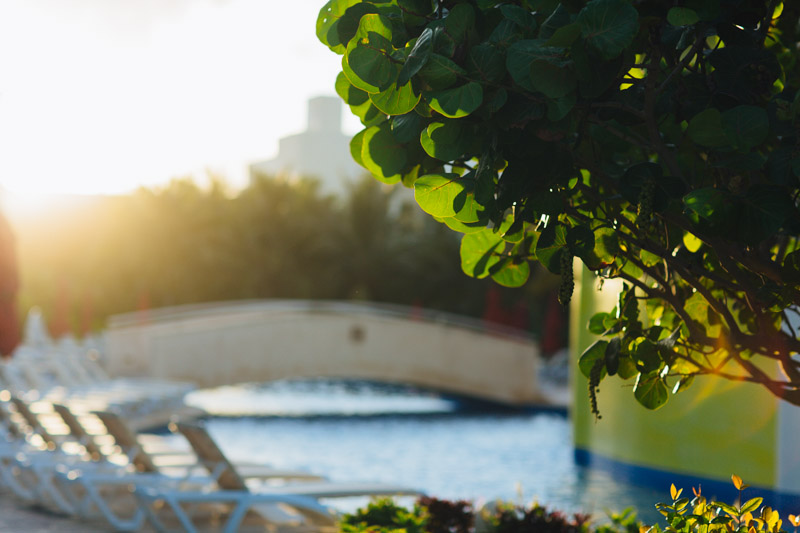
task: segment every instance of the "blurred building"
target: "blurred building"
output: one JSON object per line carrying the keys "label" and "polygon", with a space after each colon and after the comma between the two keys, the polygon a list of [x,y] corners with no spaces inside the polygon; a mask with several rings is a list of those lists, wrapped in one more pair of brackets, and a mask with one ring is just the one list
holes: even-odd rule
{"label": "blurred building", "polygon": [[353,161],[349,148],[350,136],[344,134],[341,129],[341,116],[342,103],[338,97],[322,96],[309,99],[307,131],[282,138],[279,142],[279,154],[273,159],[252,164],[249,168],[250,175],[263,174],[274,176],[301,177],[313,177],[320,181],[323,192],[342,195],[346,190],[347,183],[366,173],[364,169]]}

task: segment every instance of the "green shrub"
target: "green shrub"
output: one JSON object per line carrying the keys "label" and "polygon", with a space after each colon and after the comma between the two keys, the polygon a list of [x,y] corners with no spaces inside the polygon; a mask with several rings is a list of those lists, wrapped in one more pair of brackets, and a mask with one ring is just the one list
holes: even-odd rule
{"label": "green shrub", "polygon": [[[658,524],[642,530],[642,533],[731,533],[785,533],[779,513],[768,506],[762,506],[763,498],[757,497],[744,501],[743,492],[748,486],[738,476],[732,475],[732,481],[739,493],[738,504],[732,505],[716,501],[708,502],[699,489],[693,489],[694,498],[681,497],[683,489],[677,489],[673,483],[670,490],[671,503],[657,503],[656,507],[666,519],[668,525],[663,531]],[[789,515],[789,522],[796,527],[800,524],[800,518],[794,515]]]}
{"label": "green shrub", "polygon": [[340,532],[345,533],[390,533],[394,532],[415,533],[423,533],[427,531],[425,527],[427,519],[419,504],[410,510],[398,505],[392,500],[388,498],[382,498],[371,502],[366,508],[358,509],[354,514],[345,514],[340,521]]}
{"label": "green shrub", "polygon": [[[670,491],[670,503],[658,503],[654,506],[665,517],[667,524],[664,528],[658,524],[648,526],[641,523],[633,509],[610,515],[610,522],[590,527],[590,515],[577,513],[569,517],[563,512],[550,510],[536,503],[529,507],[502,502],[486,507],[477,515],[471,503],[463,500],[451,501],[427,497],[420,498],[411,510],[397,505],[390,499],[379,499],[353,514],[344,515],[340,527],[341,533],[477,533],[584,533],[786,533],[779,512],[763,504],[763,498],[759,497],[743,500],[744,490],[749,487],[735,474],[731,479],[739,494],[738,503],[733,505],[717,501],[707,501],[698,488],[693,490],[694,498],[682,497],[683,490],[672,485]],[[800,523],[800,516],[789,514],[787,520],[796,533]]]}
{"label": "green shrub", "polygon": [[523,506],[501,503],[492,511],[484,510],[482,519],[492,533],[587,533],[589,529],[589,514],[576,514],[569,518],[563,513],[559,511],[549,511],[544,507],[536,503],[527,508]]}
{"label": "green shrub", "polygon": [[595,528],[595,533],[639,533],[643,524],[637,519],[637,515],[633,508],[628,508],[619,513],[613,513],[609,515],[610,523],[599,525]]}
{"label": "green shrub", "polygon": [[426,531],[429,533],[470,533],[474,531],[474,511],[471,503],[464,500],[453,501],[445,500],[429,497],[423,497],[418,500],[418,504],[426,511],[427,517],[427,522]]}

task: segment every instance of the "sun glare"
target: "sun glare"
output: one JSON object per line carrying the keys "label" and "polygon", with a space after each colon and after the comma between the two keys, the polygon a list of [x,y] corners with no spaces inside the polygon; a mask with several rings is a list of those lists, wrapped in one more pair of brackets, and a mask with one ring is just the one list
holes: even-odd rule
{"label": "sun glare", "polygon": [[59,200],[57,195],[33,191],[4,191],[2,194],[2,212],[7,215],[10,219],[21,219],[44,216]]}
{"label": "sun glare", "polygon": [[279,138],[303,130],[307,98],[334,93],[334,82],[340,66],[338,57],[315,40],[314,23],[321,1],[303,0],[292,5],[291,17],[281,12],[282,8],[262,0],[152,0],[129,3],[88,0],[65,2],[58,0],[0,2],[0,50],[15,50],[14,54],[0,54],[0,79],[4,82],[0,99],[0,147],[0,186],[15,191],[14,210],[25,212],[47,206],[48,200],[38,192],[74,194],[122,194],[143,186],[162,184],[177,176],[202,175],[205,168],[224,169],[226,180],[240,186],[247,183],[247,164],[274,157]]}

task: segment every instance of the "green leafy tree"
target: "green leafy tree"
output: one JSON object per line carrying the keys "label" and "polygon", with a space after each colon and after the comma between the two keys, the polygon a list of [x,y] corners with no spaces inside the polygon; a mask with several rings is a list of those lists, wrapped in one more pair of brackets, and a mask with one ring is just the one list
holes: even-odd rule
{"label": "green leafy tree", "polygon": [[[463,277],[457,264],[447,259],[458,253],[458,236],[419,212],[411,197],[406,203],[397,190],[387,187],[366,176],[340,198],[321,194],[318,181],[304,179],[290,181],[255,175],[246,188],[233,194],[218,178],[205,188],[188,179],[175,180],[159,189],[141,189],[129,195],[91,198],[62,203],[46,213],[18,220],[16,230],[20,251],[21,307],[41,306],[49,323],[63,323],[63,329],[81,332],[101,328],[109,315],[140,309],[214,301],[256,298],[358,299],[418,306],[480,317],[484,312],[487,282]],[[511,290],[509,306],[525,295]]]}
{"label": "green leafy tree", "polygon": [[605,336],[582,355],[579,368],[591,381],[592,392],[607,374],[635,380],[634,395],[642,405],[655,410],[700,374],[759,383],[776,396],[800,406],[800,342],[787,326],[800,301],[800,215],[797,202],[800,182],[798,30],[799,7],[796,2],[745,0],[438,0],[331,0],[321,9],[316,27],[318,39],[343,58],[335,89],[365,126],[351,141],[352,157],[380,181],[413,187],[418,204],[435,219],[464,234],[460,248],[462,269],[472,277],[490,277],[507,287],[525,284],[533,261],[562,276],[561,302],[570,302],[575,257],[602,279],[624,280],[617,308],[594,316],[589,329]]}

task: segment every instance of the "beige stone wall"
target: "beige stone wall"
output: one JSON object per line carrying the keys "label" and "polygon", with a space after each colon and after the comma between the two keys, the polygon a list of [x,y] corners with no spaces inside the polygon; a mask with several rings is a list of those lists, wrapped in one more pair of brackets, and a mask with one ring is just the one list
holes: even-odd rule
{"label": "beige stone wall", "polygon": [[530,339],[373,311],[367,307],[323,308],[261,307],[244,305],[154,317],[149,323],[133,320],[113,322],[107,333],[107,368],[114,375],[135,375],[191,381],[202,387],[306,377],[341,377],[405,383],[516,405],[522,405],[542,402],[537,381],[539,358],[537,345]]}

